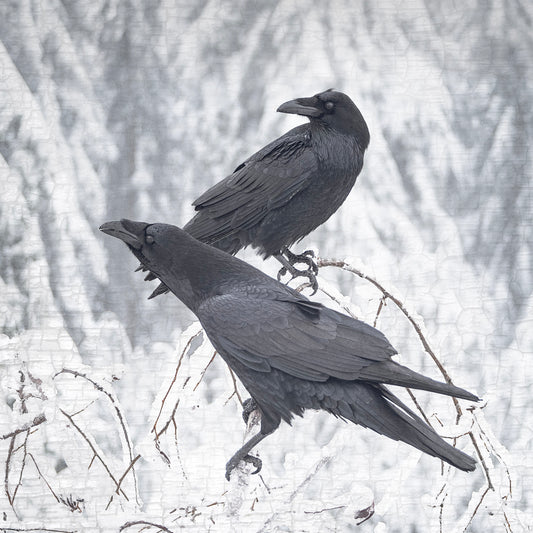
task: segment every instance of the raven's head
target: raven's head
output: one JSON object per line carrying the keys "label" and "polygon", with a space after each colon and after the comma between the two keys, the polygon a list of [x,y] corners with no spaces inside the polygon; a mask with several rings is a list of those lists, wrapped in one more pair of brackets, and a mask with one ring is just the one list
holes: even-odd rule
{"label": "raven's head", "polygon": [[[184,254],[187,244],[192,238],[176,227],[165,224],[151,224],[124,219],[105,223],[99,228],[102,232],[122,240],[140,262],[141,266],[137,270],[149,271],[145,279],[149,281],[157,278],[167,285],[169,281],[178,282],[183,287],[183,278],[181,271],[181,259]],[[159,286],[152,294],[150,298],[169,289],[164,286]],[[175,290],[177,283],[172,283],[170,289],[181,299],[181,290]]]}
{"label": "raven's head", "polygon": [[283,103],[276,111],[285,113],[302,115],[308,117],[311,123],[316,122],[323,124],[332,129],[345,134],[355,135],[363,151],[367,148],[370,138],[366,123],[360,111],[350,98],[343,93],[329,89],[310,97],[299,98]]}
{"label": "raven's head", "polygon": [[169,290],[195,313],[203,299],[215,294],[219,294],[219,289],[228,279],[232,282],[250,279],[252,284],[258,276],[266,277],[260,271],[220,250],[199,241],[178,227],[169,224],[157,223],[152,224],[124,219],[105,223],[98,229],[124,242],[142,265],[137,270],[149,271],[144,280],[150,281],[157,278],[162,282],[149,298]]}
{"label": "raven's head", "polygon": [[157,268],[157,257],[154,257],[154,245],[157,246],[155,237],[153,234],[154,225],[143,222],[138,222],[125,219],[118,221],[105,222],[99,229],[105,233],[121,240],[125,243],[141,263],[145,270],[152,271],[153,266]]}

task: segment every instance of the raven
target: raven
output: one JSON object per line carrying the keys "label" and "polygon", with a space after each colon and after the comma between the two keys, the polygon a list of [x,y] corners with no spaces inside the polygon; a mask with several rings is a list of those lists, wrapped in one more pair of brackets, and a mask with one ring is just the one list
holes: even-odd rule
{"label": "raven", "polygon": [[[316,293],[316,268],[311,251],[297,256],[288,249],[327,220],[342,204],[351,190],[362,168],[364,154],[370,139],[367,125],[360,111],[348,96],[330,89],[311,97],[300,98],[283,103],[276,111],[304,116],[309,119],[309,123],[298,126],[264,147],[236,168],[233,173],[212,187],[193,202],[197,214],[182,228],[194,237],[233,255],[248,245],[258,248],[264,259],[275,256],[283,265],[278,278],[288,270],[294,277],[302,274],[308,276]],[[295,268],[294,263],[307,263],[310,268],[304,272]],[[154,292],[152,297],[168,291],[162,284]]]}
{"label": "raven", "polygon": [[243,261],[195,239],[179,228],[165,224],[150,224],[123,219],[102,224],[100,230],[125,242],[146,269],[163,283],[197,316],[212,344],[247,389],[261,415],[261,428],[226,464],[226,478],[241,460],[252,462],[260,469],[260,461],[247,455],[252,448],[280,425],[281,420],[290,423],[294,414],[302,416],[305,409],[325,410],[338,417],[371,429],[392,439],[403,441],[464,471],[475,470],[475,460],[444,441],[438,434],[386,388],[384,384],[415,388],[475,401],[480,399],[466,390],[428,378],[394,362],[390,357],[397,353],[381,332],[367,324],[315,302]]}

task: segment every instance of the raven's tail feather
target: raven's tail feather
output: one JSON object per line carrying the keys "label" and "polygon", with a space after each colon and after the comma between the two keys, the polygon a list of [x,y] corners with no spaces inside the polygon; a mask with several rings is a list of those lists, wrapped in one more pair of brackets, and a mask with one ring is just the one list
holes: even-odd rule
{"label": "raven's tail feather", "polygon": [[[343,383],[343,389],[336,389],[337,394],[333,394],[323,399],[321,407],[335,415],[373,430],[394,440],[402,441],[432,456],[439,458],[455,467],[464,471],[475,471],[476,460],[454,447],[445,441],[428,425],[384,386],[353,383],[349,386]],[[337,392],[341,392],[341,400]]]}
{"label": "raven's tail feather", "polygon": [[437,381],[422,375],[407,368],[393,361],[384,361],[369,366],[362,370],[360,375],[360,379],[393,385],[424,390],[473,401],[480,401],[477,396],[461,388],[454,385]]}

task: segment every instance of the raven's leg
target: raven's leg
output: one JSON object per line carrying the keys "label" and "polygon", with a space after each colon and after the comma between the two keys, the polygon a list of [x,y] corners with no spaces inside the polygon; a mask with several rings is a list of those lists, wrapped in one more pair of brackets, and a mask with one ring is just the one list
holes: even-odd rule
{"label": "raven's leg", "polygon": [[254,410],[258,409],[258,405],[257,404],[253,398],[247,398],[243,403],[243,409],[242,416],[245,423],[248,424],[248,421],[251,414]]}
{"label": "raven's leg", "polygon": [[260,431],[245,443],[231,458],[226,465],[226,478],[229,482],[232,471],[237,467],[241,460],[252,463],[256,469],[252,474],[257,474],[262,469],[262,462],[259,458],[248,455],[251,449],[264,439],[269,434],[264,434]]}
{"label": "raven's leg", "polygon": [[[281,253],[274,255],[274,256],[283,266],[278,273],[277,279],[280,281],[282,276],[289,272],[292,276],[291,280],[301,276],[304,276],[308,278],[314,294],[318,291],[318,283],[316,279],[316,273],[318,272],[318,268],[316,264],[309,255],[305,255],[307,252],[298,256],[289,252],[286,247]],[[308,261],[307,264],[311,265],[305,272],[294,267],[294,263],[302,262],[306,262],[305,260],[299,261],[300,257],[306,257]],[[282,253],[290,254],[289,259],[287,259]],[[291,258],[297,258],[293,261]]]}

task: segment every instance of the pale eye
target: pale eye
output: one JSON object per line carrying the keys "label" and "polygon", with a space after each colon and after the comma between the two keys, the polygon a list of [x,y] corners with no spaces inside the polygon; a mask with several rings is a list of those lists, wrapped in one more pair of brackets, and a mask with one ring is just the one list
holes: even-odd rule
{"label": "pale eye", "polygon": [[146,235],[145,240],[146,243],[149,244],[153,244],[155,241],[154,237],[151,235]]}
{"label": "pale eye", "polygon": [[324,106],[327,110],[331,111],[335,106],[335,104],[333,102],[329,101],[327,102],[326,102]]}

